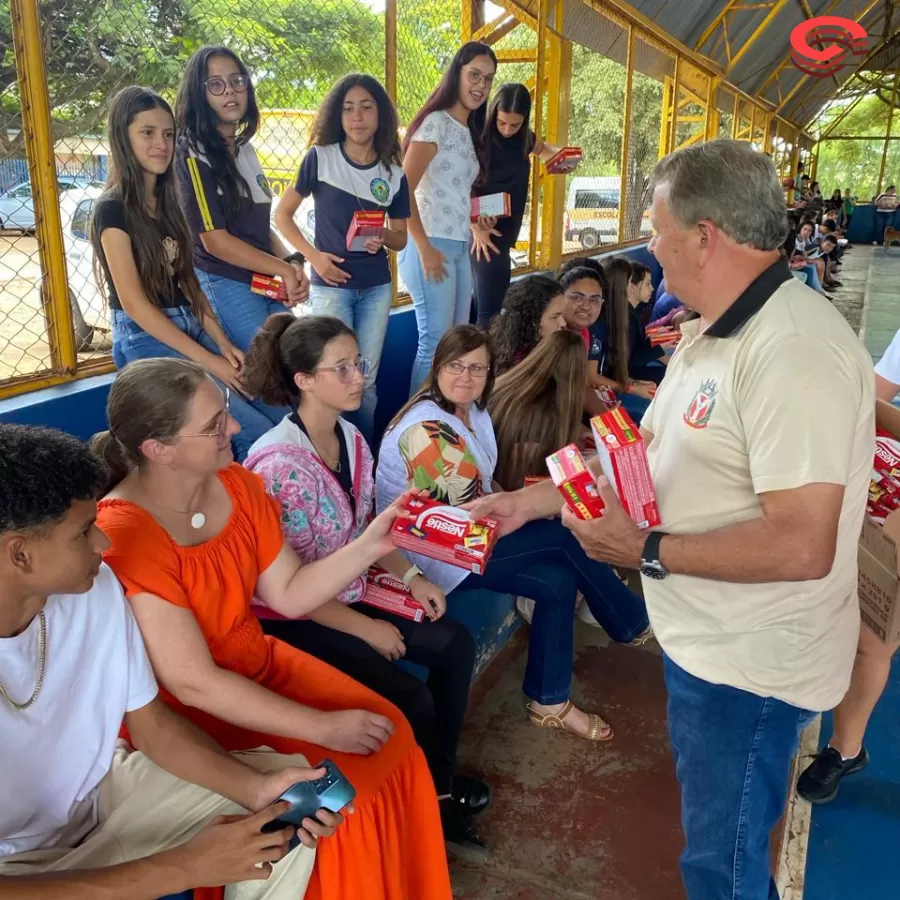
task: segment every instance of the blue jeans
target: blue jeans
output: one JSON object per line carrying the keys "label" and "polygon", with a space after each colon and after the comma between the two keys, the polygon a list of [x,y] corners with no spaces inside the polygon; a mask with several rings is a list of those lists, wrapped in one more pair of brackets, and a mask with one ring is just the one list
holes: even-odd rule
{"label": "blue jeans", "polygon": [[318,285],[311,285],[309,297],[309,308],[313,314],[337,317],[355,331],[361,355],[370,361],[371,367],[365,381],[364,393],[360,410],[347,416],[360,429],[370,445],[374,443],[374,421],[377,404],[376,380],[387,328],[394,289],[390,283],[363,289],[341,288]]}
{"label": "blue jeans", "polygon": [[558,519],[543,519],[530,522],[498,541],[482,576],[469,574],[453,594],[485,589],[524,597],[535,600],[523,692],[542,706],[564,702],[570,696],[574,648],[573,621],[577,591],[581,591],[593,615],[615,641],[629,643],[647,630],[648,618],[644,601],[623,584],[608,565],[589,559],[575,538]]}
{"label": "blue jeans", "polygon": [[243,351],[247,350],[253,338],[268,318],[276,313],[291,312],[289,308],[279,302],[252,292],[249,284],[237,281],[195,269],[202,290],[206,293],[215,314],[229,340],[237,347]]}
{"label": "blue jeans", "polygon": [[467,242],[431,237],[429,242],[444,255],[446,276],[439,283],[425,278],[418,250],[411,237],[397,259],[399,272],[414,304],[418,333],[418,347],[412,371],[410,394],[418,390],[429,375],[433,357],[439,341],[452,326],[469,322],[472,293],[472,276]]}
{"label": "blue jeans", "polygon": [[683,828],[686,842],[680,863],[688,900],[778,900],[778,892],[771,871],[770,832],[784,812],[787,797],[790,768],[802,731],[816,714],[772,698],[764,698],[730,686],[713,684],[690,675],[665,656],[664,667],[668,696],[669,732],[681,791]]}
{"label": "blue jeans", "polygon": [[[112,339],[113,343],[112,355],[116,367],[120,369],[134,360],[160,357],[185,359],[183,355],[143,330],[128,314],[121,310],[111,310]],[[235,456],[238,461],[243,461],[252,444],[288,413],[289,409],[272,407],[257,400],[249,401],[232,390],[231,395],[231,414],[241,427],[240,431],[232,440]],[[188,306],[161,310],[178,328],[211,353],[221,355],[215,344],[201,326]]]}

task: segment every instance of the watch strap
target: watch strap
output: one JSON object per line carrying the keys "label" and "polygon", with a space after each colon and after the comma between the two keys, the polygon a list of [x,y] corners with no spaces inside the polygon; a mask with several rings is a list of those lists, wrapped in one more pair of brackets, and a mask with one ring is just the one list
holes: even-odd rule
{"label": "watch strap", "polygon": [[642,553],[642,563],[660,563],[659,555],[660,553],[660,544],[663,537],[667,536],[667,533],[660,531],[653,531],[648,534]]}
{"label": "watch strap", "polygon": [[306,264],[306,259],[302,253],[298,252],[295,252],[284,258],[284,261],[289,263],[296,262],[302,265]]}

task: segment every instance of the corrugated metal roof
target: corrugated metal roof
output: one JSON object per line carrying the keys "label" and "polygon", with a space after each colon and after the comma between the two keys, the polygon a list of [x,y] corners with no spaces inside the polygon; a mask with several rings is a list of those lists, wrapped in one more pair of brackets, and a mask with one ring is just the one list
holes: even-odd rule
{"label": "corrugated metal roof", "polygon": [[[804,5],[814,16],[829,15],[859,20],[870,34],[870,47],[874,48],[885,40],[886,19],[891,21],[891,34],[900,33],[900,10],[891,19],[888,14],[900,0],[807,0],[776,0],[772,3],[748,2],[745,8],[729,9],[725,18],[729,40],[727,48],[721,23],[699,44],[702,37],[730,3],[726,0],[615,0],[608,4],[601,0],[564,0],[562,35],[624,64],[627,44],[624,29],[596,11],[595,7],[606,8],[613,17],[626,6],[655,23],[657,28],[716,63],[725,71],[727,81],[752,97],[758,97],[770,107],[780,108],[780,115],[805,128],[854,72],[859,61],[851,57],[850,64],[831,78],[808,77],[789,62],[789,36],[793,28],[805,20]],[[647,75],[670,74],[668,58],[662,53],[644,53],[634,62]],[[742,48],[775,8],[779,8],[759,37],[739,56]],[[513,0],[536,17],[538,0]],[[900,59],[900,53],[873,57],[873,62],[890,61],[895,67]]]}

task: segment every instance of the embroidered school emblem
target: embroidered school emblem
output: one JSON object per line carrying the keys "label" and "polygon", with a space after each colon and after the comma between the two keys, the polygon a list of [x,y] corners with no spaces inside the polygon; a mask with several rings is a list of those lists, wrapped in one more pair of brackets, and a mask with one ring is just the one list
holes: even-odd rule
{"label": "embroidered school emblem", "polygon": [[259,173],[257,176],[257,183],[267,197],[271,199],[274,196],[269,181],[263,173]]}
{"label": "embroidered school emblem", "polygon": [[694,429],[702,429],[707,428],[715,406],[717,389],[715,379],[709,379],[701,383],[700,388],[694,396],[683,417],[686,424]]}
{"label": "embroidered school emblem", "polygon": [[370,183],[370,190],[373,197],[378,203],[384,203],[389,199],[390,193],[390,187],[387,181],[380,177],[375,177]]}

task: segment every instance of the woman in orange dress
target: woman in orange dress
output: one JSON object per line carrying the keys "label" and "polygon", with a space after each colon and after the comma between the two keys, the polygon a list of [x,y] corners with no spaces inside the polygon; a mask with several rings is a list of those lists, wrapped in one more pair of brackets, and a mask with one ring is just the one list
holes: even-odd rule
{"label": "woman in orange dress", "polygon": [[112,543],[104,558],[119,577],[130,600],[166,699],[227,749],[242,750],[265,746],[284,754],[301,754],[314,763],[331,757],[357,790],[356,810],[330,839],[320,842],[315,868],[305,896],[311,900],[449,900],[451,893],[437,801],[427,764],[406,720],[392,704],[330,666],[263,633],[250,605],[254,595],[285,616],[298,618],[328,600],[390,549],[389,528],[399,513],[397,504],[376,519],[358,540],[327,559],[303,566],[283,541],[279,506],[267,496],[260,478],[232,462],[231,438],[240,426],[228,415],[228,399],[200,366],[185,360],[148,358],[124,368],[111,388],[107,410],[110,430],[94,440],[111,467],[113,488],[99,506],[98,524]]}

